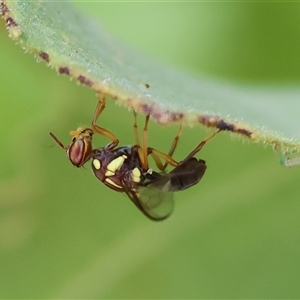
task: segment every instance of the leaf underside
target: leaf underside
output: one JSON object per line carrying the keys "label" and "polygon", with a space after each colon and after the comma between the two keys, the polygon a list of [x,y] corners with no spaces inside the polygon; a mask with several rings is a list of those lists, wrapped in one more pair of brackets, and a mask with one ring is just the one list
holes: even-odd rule
{"label": "leaf underside", "polygon": [[[300,152],[298,113],[300,109],[299,99],[300,95],[300,88],[272,88],[254,87],[228,84],[196,75],[187,74],[158,62],[126,46],[119,41],[102,30],[99,25],[78,11],[69,2],[17,1],[1,0],[1,14],[6,23],[10,37],[22,46],[25,50],[33,53],[42,60],[62,74],[68,75],[99,93],[112,98],[120,104],[143,114],[150,114],[153,119],[160,124],[165,125],[176,123],[181,123],[185,126],[192,126],[201,124],[207,127],[225,130],[244,136],[250,140],[272,146],[284,154],[296,153]],[[286,160],[280,159],[284,165]]]}

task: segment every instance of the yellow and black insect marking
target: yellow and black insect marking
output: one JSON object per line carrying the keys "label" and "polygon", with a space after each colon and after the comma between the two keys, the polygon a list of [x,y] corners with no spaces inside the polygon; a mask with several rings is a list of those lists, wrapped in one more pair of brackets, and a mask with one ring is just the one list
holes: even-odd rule
{"label": "yellow and black insect marking", "polygon": [[101,167],[101,162],[97,159],[93,159],[93,163],[92,161],[94,168],[95,166],[95,169],[99,170]]}
{"label": "yellow and black insect marking", "polygon": [[109,184],[117,188],[118,189],[122,190],[122,186],[117,184],[112,180],[110,178],[106,178],[105,181]]}
{"label": "yellow and black insect marking", "polygon": [[114,176],[116,172],[117,171],[121,168],[124,162],[127,157],[126,155],[122,155],[116,158],[107,165],[107,170],[105,174],[105,176],[109,177],[110,176]]}
{"label": "yellow and black insect marking", "polygon": [[131,177],[134,182],[139,183],[141,180],[141,175],[142,175],[140,170],[136,167],[132,170],[131,175]]}

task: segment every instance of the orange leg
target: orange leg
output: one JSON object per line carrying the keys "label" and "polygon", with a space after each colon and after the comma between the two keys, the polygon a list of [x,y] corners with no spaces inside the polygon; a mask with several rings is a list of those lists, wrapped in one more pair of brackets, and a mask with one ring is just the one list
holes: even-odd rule
{"label": "orange leg", "polygon": [[135,144],[137,147],[139,158],[143,169],[148,170],[149,166],[148,160],[147,147],[148,142],[147,135],[147,130],[149,119],[149,115],[147,116],[146,117],[144,128],[142,145],[141,147],[138,131],[137,118],[137,114],[134,110],[133,112],[134,116],[134,121],[133,128],[134,130]]}
{"label": "orange leg", "polygon": [[106,101],[104,96],[100,95],[98,99],[98,103],[96,107],[94,115],[91,126],[93,130],[93,132],[95,132],[107,138],[111,141],[117,145],[119,142],[119,141],[113,133],[106,129],[97,125],[96,122],[98,119],[100,115],[105,108]]}
{"label": "orange leg", "polygon": [[[156,165],[159,169],[159,170],[164,171],[167,165],[169,164],[175,167],[178,165],[178,162],[176,161],[169,155],[156,149],[149,147],[148,148],[148,155],[151,155],[154,160]],[[163,158],[161,159],[165,160],[165,164],[162,163],[160,158]]]}
{"label": "orange leg", "polygon": [[202,149],[204,145],[214,137],[221,131],[219,130],[218,130],[214,132],[205,139],[200,142],[186,157],[182,162],[183,162],[189,159],[190,158],[195,156],[195,154],[196,154]]}
{"label": "orange leg", "polygon": [[[144,169],[148,170],[149,166],[148,157],[150,154],[159,170],[164,171],[169,163],[171,166],[176,167],[179,163],[173,159],[172,156],[177,146],[180,136],[182,132],[182,127],[181,125],[174,139],[168,154],[154,148],[148,147],[148,131],[149,115],[146,116],[145,125],[144,124],[142,147],[140,144],[138,133],[137,119],[137,115],[134,110],[134,128],[135,142],[139,147],[138,152],[141,163]],[[163,164],[161,159],[162,159],[166,162]]]}
{"label": "orange leg", "polygon": [[[183,129],[181,124],[179,128],[179,129],[173,141],[170,149],[168,153],[168,155],[171,159],[173,155],[178,143],[180,137]],[[164,171],[165,170],[168,164],[171,164],[166,160],[165,164],[163,165],[163,169],[160,170]],[[171,165],[173,165],[172,163]]]}
{"label": "orange leg", "polygon": [[[139,147],[138,152],[141,163],[144,169],[148,170],[149,166],[148,157],[150,154],[159,170],[164,171],[169,164],[175,167],[178,165],[178,162],[173,159],[172,156],[177,146],[179,138],[181,134],[182,130],[182,126],[181,125],[174,139],[168,154],[165,153],[153,148],[148,147],[148,131],[149,115],[146,116],[145,125],[144,124],[142,147],[140,144],[138,133],[137,119],[137,115],[134,110],[134,132],[136,145],[140,146]],[[161,159],[165,160],[164,165],[161,160]]]}
{"label": "orange leg", "polygon": [[139,146],[140,146],[139,136],[138,133],[137,118],[137,114],[134,110],[133,112],[134,114],[134,126],[133,124],[134,130],[135,144]]}
{"label": "orange leg", "polygon": [[143,142],[142,144],[143,154],[144,168],[147,169],[149,168],[148,155],[148,124],[150,116],[151,115],[147,115],[146,118],[144,127],[143,132]]}

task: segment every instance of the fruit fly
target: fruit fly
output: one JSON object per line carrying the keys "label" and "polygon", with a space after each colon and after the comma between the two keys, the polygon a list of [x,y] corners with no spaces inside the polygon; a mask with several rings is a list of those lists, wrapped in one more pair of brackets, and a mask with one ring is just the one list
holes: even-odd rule
{"label": "fruit fly", "polygon": [[[95,176],[108,187],[119,192],[125,192],[135,205],[149,218],[156,221],[165,219],[172,213],[174,205],[173,196],[173,192],[184,190],[198,183],[203,176],[206,170],[206,166],[205,161],[194,157],[195,154],[200,151],[205,144],[217,134],[217,132],[213,134],[199,144],[185,159],[180,162],[175,161],[172,157],[177,145],[182,130],[181,126],[174,139],[168,155],[154,148],[148,147],[147,133],[148,129],[149,115],[146,118],[145,125],[143,131],[143,140],[141,145],[139,141],[136,114],[134,111],[134,125],[135,145],[118,147],[119,140],[108,130],[98,126],[96,122],[105,107],[105,97],[99,99],[90,128],[88,127],[80,127],[75,131],[71,131],[72,141],[68,146],[64,146],[54,134],[50,133],[51,137],[55,140],[58,145],[66,151],[68,158],[73,165],[77,167],[82,167],[87,161],[92,160],[92,169]],[[92,143],[93,135],[97,133],[108,138],[111,142],[104,147],[98,148],[93,148]],[[160,172],[157,172],[150,168],[148,160],[150,154]],[[169,164],[175,168],[168,173],[164,171]],[[165,161],[164,165],[161,160]]]}

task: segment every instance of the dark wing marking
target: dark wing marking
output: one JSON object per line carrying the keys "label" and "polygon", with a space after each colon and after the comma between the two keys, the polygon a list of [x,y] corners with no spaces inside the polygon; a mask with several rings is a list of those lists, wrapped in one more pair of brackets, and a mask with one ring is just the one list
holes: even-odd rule
{"label": "dark wing marking", "polygon": [[197,160],[194,156],[186,161],[184,161],[181,163],[170,172],[166,174],[163,173],[159,174],[155,173],[150,180],[143,185],[147,186],[149,185],[154,186],[158,189],[162,191],[169,192],[175,192],[184,190],[198,183],[202,178],[207,168],[204,160]]}
{"label": "dark wing marking", "polygon": [[198,183],[202,178],[207,168],[207,167],[204,160],[199,159],[199,160],[194,157],[193,157],[181,163],[171,171],[168,175],[171,176],[170,183],[171,189],[169,190],[174,191],[179,191],[184,190]]}

